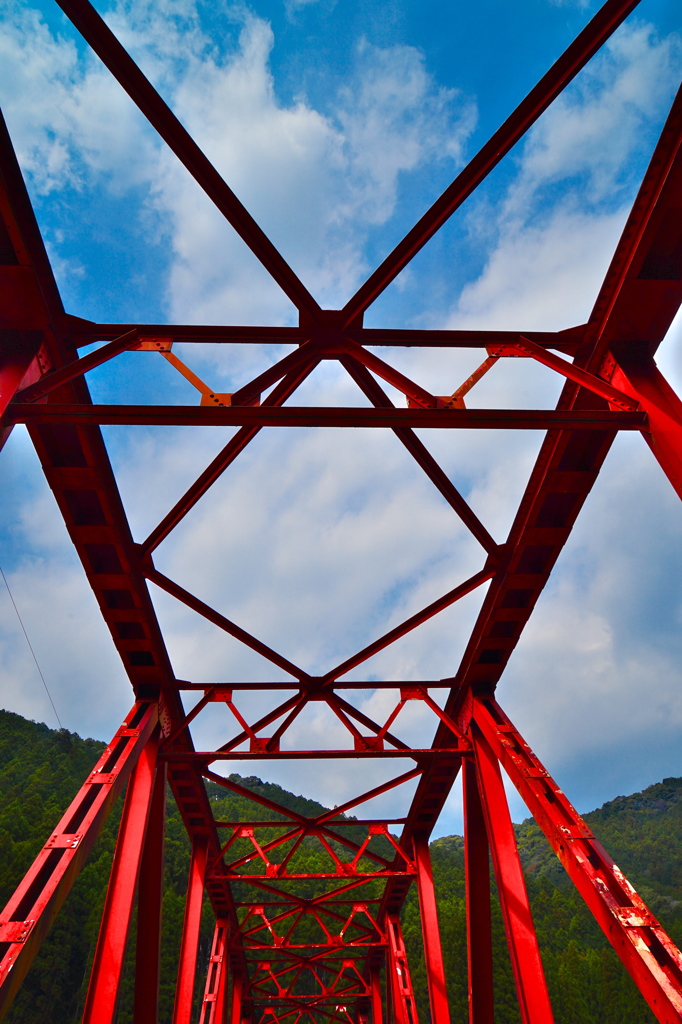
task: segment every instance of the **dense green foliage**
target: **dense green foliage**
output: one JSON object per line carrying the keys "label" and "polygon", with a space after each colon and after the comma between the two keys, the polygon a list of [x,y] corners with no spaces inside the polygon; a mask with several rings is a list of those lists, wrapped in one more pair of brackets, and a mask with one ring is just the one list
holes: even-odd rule
{"label": "dense green foliage", "polygon": [[[557,1024],[654,1024],[654,1017],[635,988],[534,821],[530,819],[515,827]],[[618,798],[583,816],[586,821],[678,945],[682,944],[682,779],[666,779],[638,794]],[[466,969],[463,841],[457,836],[436,840],[431,846],[453,1022],[466,1022]],[[496,950],[496,1024],[517,1024],[519,1017],[514,998],[511,970],[504,948],[504,934],[498,905],[493,906]],[[409,937],[409,954],[417,973],[421,970],[418,908],[412,892],[406,911],[406,932]],[[427,1015],[426,994],[422,984],[418,991],[420,1015]]]}
{"label": "dense green foliage", "polygon": [[[651,1024],[653,1019],[533,821],[529,820],[516,827],[557,1024]],[[53,828],[105,745],[0,712],[0,898],[4,903]],[[39,955],[7,1019],[12,1024],[70,1024],[80,1019],[121,807],[113,812]],[[667,779],[637,795],[617,798],[584,817],[678,944],[682,941],[682,779]],[[463,843],[459,836],[436,840],[431,846],[453,1024],[467,1022],[467,997]],[[169,801],[167,824],[160,1024],[170,1022],[190,847],[176,807]],[[494,900],[496,1024],[517,1024],[519,1019],[499,908]],[[429,1019],[417,899],[413,890],[404,909],[405,936],[422,1023]],[[300,814],[317,815],[324,807],[259,779],[231,777],[243,786]],[[209,784],[208,791],[217,821],[246,821],[254,816],[254,804],[242,797]],[[331,856],[312,840],[306,840],[296,851],[289,869],[317,873],[331,865]],[[126,969],[117,1024],[132,1022],[132,961]],[[279,815],[261,806],[257,817],[272,824],[262,842],[282,835]],[[212,929],[211,910],[206,905],[202,932],[201,961],[207,960]],[[299,936],[313,942],[319,937],[313,921],[300,924]],[[247,840],[239,838],[231,849],[230,858],[253,852]],[[377,837],[370,848],[379,854],[392,856],[388,840]],[[305,896],[323,891],[330,883],[314,880],[305,883]],[[378,883],[369,883],[356,898],[363,899],[379,893]],[[235,886],[236,899],[245,899],[248,886]],[[279,862],[292,845],[286,844],[271,859]],[[340,844],[331,844],[342,860],[350,859]],[[352,825],[345,834],[357,839]],[[244,870],[262,870],[253,863]]]}

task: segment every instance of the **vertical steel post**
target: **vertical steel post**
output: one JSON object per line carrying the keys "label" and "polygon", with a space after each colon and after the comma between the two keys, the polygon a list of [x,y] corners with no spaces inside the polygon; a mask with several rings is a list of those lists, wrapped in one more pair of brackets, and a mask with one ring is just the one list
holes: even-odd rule
{"label": "vertical steel post", "polygon": [[373,1024],[383,1024],[383,1014],[381,984],[381,973],[379,967],[372,967],[370,971],[371,998],[372,1016]]}
{"label": "vertical steel post", "polygon": [[207,838],[200,836],[194,839],[190,866],[177,980],[173,1020],[173,1024],[190,1024],[193,998],[204,888],[204,879],[207,857]]}
{"label": "vertical steel post", "polygon": [[436,901],[428,839],[421,834],[414,838],[414,847],[421,921],[424,946],[424,958],[428,987],[432,1024],[450,1024],[450,1018],[446,987],[445,973]]}
{"label": "vertical steel post", "polygon": [[218,919],[215,925],[199,1024],[224,1024],[225,994],[227,973],[225,952],[228,929],[228,922],[224,919]]}
{"label": "vertical steel post", "polygon": [[658,1021],[662,1024],[679,1024],[682,1019],[682,954],[583,820],[494,699],[477,699],[474,715],[475,720],[555,852]]}
{"label": "vertical steel post", "polygon": [[418,1019],[411,979],[399,916],[395,914],[388,914],[386,921],[386,927],[388,938],[388,966],[392,996],[393,1013],[396,1024],[418,1024]]}
{"label": "vertical steel post", "polygon": [[224,927],[221,951],[221,959],[216,987],[215,1009],[212,1017],[208,1024],[227,1024],[227,1002],[228,980],[227,957],[227,942],[229,931],[229,924],[227,920],[223,920]]}
{"label": "vertical steel post", "polygon": [[158,741],[158,730],[150,738],[142,751],[128,786],[92,970],[82,1024],[112,1024],[115,1016],[120,980],[148,820],[154,782]]}
{"label": "vertical steel post", "polygon": [[164,762],[157,765],[151,802],[148,825],[141,862],[138,886],[136,960],[135,972],[134,1017],[135,1024],[157,1024],[160,977],[161,927],[164,873],[164,853],[166,798],[166,766]]}
{"label": "vertical steel post", "polygon": [[402,1024],[396,1015],[394,1006],[395,1000],[395,994],[393,980],[393,975],[394,971],[392,955],[389,947],[386,951],[386,1017],[388,1024]]}
{"label": "vertical steel post", "polygon": [[522,1024],[553,1024],[553,1016],[516,841],[498,761],[478,726],[472,724],[471,733],[474,743],[479,788],[494,864],[501,907],[516,986]]}
{"label": "vertical steel post", "polygon": [[401,984],[402,968],[390,941],[387,959],[388,986],[390,990],[389,1007],[389,1024],[409,1024],[406,1014],[406,1010],[402,997]]}
{"label": "vertical steel post", "polygon": [[230,1024],[241,1024],[243,983],[243,976],[241,971],[235,970],[232,974],[232,982],[230,1006]]}
{"label": "vertical steel post", "polygon": [[469,1024],[494,1024],[494,1005],[489,848],[484,815],[479,794],[475,763],[466,757],[462,764],[464,808],[465,872],[467,929]]}

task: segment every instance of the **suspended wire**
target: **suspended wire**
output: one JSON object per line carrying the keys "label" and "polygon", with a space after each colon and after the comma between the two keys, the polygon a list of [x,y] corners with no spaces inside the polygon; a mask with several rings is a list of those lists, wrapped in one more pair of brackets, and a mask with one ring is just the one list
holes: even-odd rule
{"label": "suspended wire", "polygon": [[7,579],[1,566],[0,571],[12,604],[16,613],[30,651],[41,679],[56,718],[59,724],[60,729],[64,729],[58,714],[53,700],[29,638],[20,614],[10,589]]}

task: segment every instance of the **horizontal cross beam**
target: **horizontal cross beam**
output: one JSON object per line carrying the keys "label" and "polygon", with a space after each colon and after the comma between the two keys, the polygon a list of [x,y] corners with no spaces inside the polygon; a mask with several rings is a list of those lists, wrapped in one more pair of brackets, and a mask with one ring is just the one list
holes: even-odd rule
{"label": "horizontal cross beam", "polygon": [[[138,330],[141,342],[161,339],[186,344],[298,345],[311,338],[311,328],[272,326],[133,324],[98,323],[68,315],[66,319],[75,344],[80,348],[96,341],[111,341],[132,330]],[[573,355],[582,341],[584,330],[583,325],[556,332],[538,331],[455,330],[396,328],[346,328],[343,335],[360,344],[385,347],[466,348],[482,349],[492,345],[517,343],[522,336],[545,348],[554,349]]]}
{"label": "horizontal cross beam", "polygon": [[268,761],[296,759],[398,758],[419,760],[450,755],[458,757],[469,752],[469,744],[458,747],[442,748],[437,749],[427,748],[411,748],[372,750],[341,749],[337,750],[324,749],[316,750],[271,750],[265,755],[263,750],[248,750],[179,752],[167,751],[160,754],[160,759],[171,762],[176,761],[191,763],[209,764],[215,761],[248,760],[262,761],[266,755]]}
{"label": "horizontal cross beam", "polygon": [[215,407],[128,405],[27,405],[12,402],[4,419],[9,423],[48,424],[67,422],[72,424],[188,426],[219,426],[377,428],[466,429],[508,429],[531,430],[569,429],[600,430],[646,430],[649,422],[643,412],[620,412],[601,410],[434,409],[416,408],[401,409],[304,407]]}

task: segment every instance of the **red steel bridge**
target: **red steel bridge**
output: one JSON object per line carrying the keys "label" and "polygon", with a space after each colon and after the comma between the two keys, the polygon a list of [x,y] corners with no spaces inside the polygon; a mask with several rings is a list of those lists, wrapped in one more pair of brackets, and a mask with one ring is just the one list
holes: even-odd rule
{"label": "red steel bridge", "polygon": [[[682,1022],[682,955],[498,705],[495,688],[619,430],[640,431],[673,486],[682,497],[682,406],[653,359],[682,300],[682,94],[670,112],[587,323],[557,333],[363,328],[363,313],[522,137],[636,6],[636,0],[609,0],[532,91],[342,309],[322,309],[87,1],[58,0],[59,5],[185,167],[299,310],[298,327],[99,324],[66,313],[4,123],[0,143],[1,195],[0,278],[2,343],[0,377],[4,438],[15,423],[25,424],[132,686],[132,709],[0,916],[0,1018],[4,1016],[118,795],[126,795],[83,1021],[112,1023],[133,913],[136,905],[135,1024],[157,1022],[165,807],[167,787],[180,810],[192,847],[173,1023],[189,1024],[195,992],[202,994],[201,1024],[384,1024],[417,1024],[418,1017],[401,928],[401,908],[412,883],[418,890],[432,1024],[450,1022],[428,839],[458,775],[463,783],[470,1022],[493,1024],[490,856],[494,869],[523,1024],[549,1024],[553,1017],[501,775],[504,768],[659,1022]],[[156,569],[154,552],[263,428],[374,428],[393,431],[480,545],[480,569],[437,600],[321,676],[311,675]],[[99,426],[106,424],[237,427],[230,440],[145,540],[133,538]],[[543,431],[543,442],[506,541],[498,544],[414,432],[423,427],[462,431],[479,429]],[[311,758],[334,759],[341,774],[350,759],[396,759],[391,780],[313,818],[291,811],[227,779],[229,763],[264,762]],[[206,684],[176,679],[150,595],[150,582],[276,666],[291,681]],[[440,680],[350,682],[349,671],[484,584],[483,604],[454,676]],[[155,350],[199,387],[197,405],[92,404],[86,373],[131,350]],[[467,409],[464,396],[494,361],[509,358],[538,361],[565,379],[554,409]],[[288,345],[292,350],[233,394],[213,394],[172,351],[173,343]],[[382,357],[403,347],[481,350],[482,366],[451,396],[434,395]],[[366,407],[296,407],[295,392],[322,360],[337,360],[369,400]],[[344,748],[308,751],[291,746],[289,728],[310,701],[324,702],[348,734]],[[417,782],[406,816],[392,821],[362,816],[365,802],[411,779]],[[206,779],[253,802],[253,821],[216,822],[205,788]],[[235,722],[217,749],[196,750],[190,724],[219,703]],[[433,716],[433,741],[417,750],[396,732],[416,701]],[[382,687],[395,693],[395,707],[384,721],[375,721],[356,708],[351,696]],[[197,966],[200,914],[207,894],[216,917],[208,974]],[[329,870],[312,876],[296,870],[296,852],[304,842],[325,851]],[[244,709],[245,690],[269,699],[269,710],[254,721]],[[387,396],[384,382],[406,396],[401,408]],[[101,341],[83,357],[78,349]]]}

